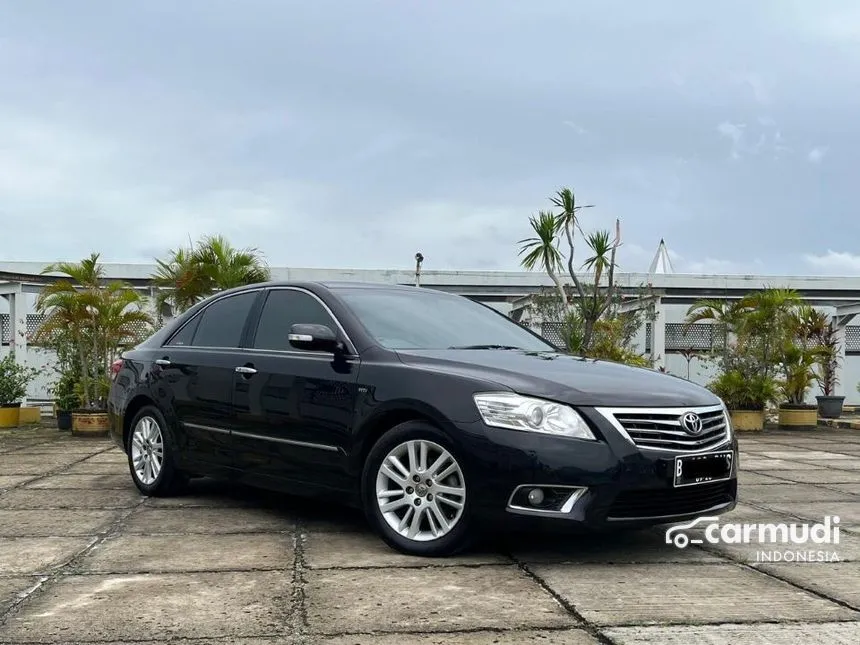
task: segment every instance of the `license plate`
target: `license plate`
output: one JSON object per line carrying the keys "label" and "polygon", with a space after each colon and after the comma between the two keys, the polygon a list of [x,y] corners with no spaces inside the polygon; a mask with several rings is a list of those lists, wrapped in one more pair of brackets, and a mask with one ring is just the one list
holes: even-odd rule
{"label": "license plate", "polygon": [[733,453],[730,451],[675,457],[674,478],[674,487],[680,487],[727,480],[731,477],[732,471]]}

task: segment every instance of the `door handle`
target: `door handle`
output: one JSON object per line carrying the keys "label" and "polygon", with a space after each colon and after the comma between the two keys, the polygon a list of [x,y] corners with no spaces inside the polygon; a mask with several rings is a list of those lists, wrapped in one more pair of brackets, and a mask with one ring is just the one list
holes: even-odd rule
{"label": "door handle", "polygon": [[240,374],[247,375],[252,375],[257,373],[257,370],[255,368],[247,366],[238,366],[235,368],[235,372]]}
{"label": "door handle", "polygon": [[164,367],[169,366],[171,365],[171,361],[167,359],[157,359],[154,361],[155,365],[156,365]]}

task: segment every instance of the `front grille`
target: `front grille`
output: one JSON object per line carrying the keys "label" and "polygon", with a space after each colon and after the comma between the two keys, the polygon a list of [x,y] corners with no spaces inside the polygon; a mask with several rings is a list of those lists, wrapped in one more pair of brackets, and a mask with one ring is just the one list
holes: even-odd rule
{"label": "front grille", "polygon": [[[685,409],[677,408],[629,409],[599,409],[601,413],[620,430],[624,432],[636,446],[647,449],[677,452],[700,452],[709,450],[723,444],[728,438],[728,429],[725,414],[721,406]],[[702,428],[699,433],[692,434],[683,428],[681,419],[687,412],[694,412],[701,418]]]}
{"label": "front grille", "polygon": [[621,491],[611,505],[607,514],[607,519],[630,519],[682,515],[700,513],[712,508],[730,503],[734,499],[736,488],[735,481],[724,481],[677,488]]}

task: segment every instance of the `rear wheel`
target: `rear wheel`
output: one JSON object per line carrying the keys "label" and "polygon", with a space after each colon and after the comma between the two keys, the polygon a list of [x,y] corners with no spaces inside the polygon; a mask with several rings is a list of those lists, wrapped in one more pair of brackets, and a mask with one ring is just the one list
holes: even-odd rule
{"label": "rear wheel", "polygon": [[364,468],[363,487],[365,510],[372,524],[389,545],[404,553],[423,556],[441,556],[453,554],[468,546],[471,506],[463,463],[448,437],[432,425],[418,421],[410,421],[397,426],[381,437],[371,450]]}
{"label": "rear wheel", "polygon": [[188,482],[188,476],[176,467],[172,446],[166,436],[166,423],[163,416],[155,406],[146,406],[137,413],[132,422],[127,453],[132,479],[139,490],[144,494],[150,496],[169,496],[178,494],[184,491]]}

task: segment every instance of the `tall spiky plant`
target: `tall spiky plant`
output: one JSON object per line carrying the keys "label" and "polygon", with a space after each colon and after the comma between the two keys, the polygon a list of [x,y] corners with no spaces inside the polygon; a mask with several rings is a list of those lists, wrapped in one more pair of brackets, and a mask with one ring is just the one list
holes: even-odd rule
{"label": "tall spiky plant", "polygon": [[540,211],[536,216],[530,216],[529,221],[535,236],[523,239],[518,242],[521,246],[519,254],[522,256],[521,263],[523,267],[529,270],[533,270],[538,267],[546,272],[556,286],[563,308],[567,310],[567,295],[557,272],[562,266],[562,255],[558,248],[556,236],[558,228],[558,219],[553,213],[546,211]]}

